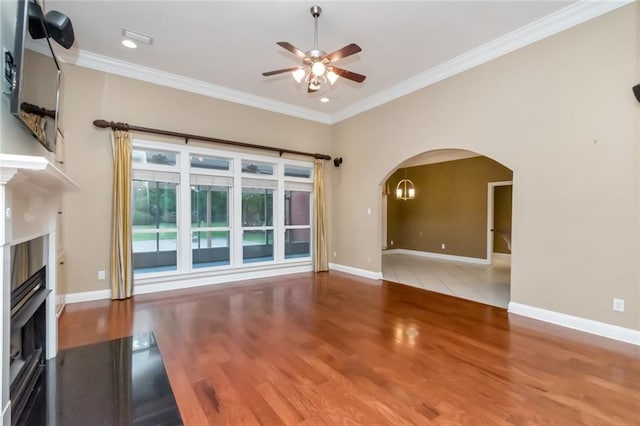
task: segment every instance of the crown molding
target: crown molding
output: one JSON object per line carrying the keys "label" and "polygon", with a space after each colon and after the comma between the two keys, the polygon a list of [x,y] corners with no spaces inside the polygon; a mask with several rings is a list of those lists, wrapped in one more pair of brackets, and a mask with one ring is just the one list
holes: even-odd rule
{"label": "crown molding", "polygon": [[177,89],[231,102],[326,124],[332,124],[330,115],[309,109],[299,107],[286,103],[209,83],[149,67],[139,65],[91,52],[78,49],[71,49],[67,51],[60,49],[56,49],[56,56],[62,61],[84,67]]}
{"label": "crown molding", "polygon": [[414,76],[405,81],[366,98],[342,110],[332,114],[330,121],[334,124],[426,87],[526,46],[597,17],[633,2],[634,0],[605,1],[581,0],[562,9],[469,51],[437,66]]}
{"label": "crown molding", "polygon": [[503,36],[493,40],[387,89],[383,90],[333,114],[324,113],[236,90],[148,67],[138,65],[110,57],[78,49],[64,50],[56,48],[56,55],[62,61],[89,68],[206,96],[291,116],[327,124],[334,124],[426,87],[548,37],[597,17],[633,2],[635,0],[579,0],[579,1]]}

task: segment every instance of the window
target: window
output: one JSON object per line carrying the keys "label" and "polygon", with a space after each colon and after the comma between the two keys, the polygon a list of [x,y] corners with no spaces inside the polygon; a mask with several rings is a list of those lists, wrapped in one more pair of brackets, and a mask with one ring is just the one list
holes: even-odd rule
{"label": "window", "polygon": [[171,152],[156,150],[143,150],[134,148],[132,152],[132,162],[135,164],[149,164],[162,165],[175,166],[177,162],[177,154]]}
{"label": "window", "polygon": [[284,226],[285,230],[284,253],[285,259],[303,258],[310,257],[311,253],[311,194],[312,186],[309,184],[302,184],[291,182],[285,182],[284,207]]}
{"label": "window", "polygon": [[212,170],[221,171],[230,171],[230,161],[229,159],[210,157],[202,155],[190,155],[190,164],[192,168]]}
{"label": "window", "polygon": [[[230,264],[230,235],[229,208],[230,188],[227,186],[191,185],[191,216],[192,238],[192,268],[199,268],[214,267]],[[192,176],[192,180],[198,180]]]}
{"label": "window", "polygon": [[274,261],[274,189],[277,185],[277,181],[263,180],[265,181],[244,179],[242,191],[242,220],[243,234],[242,238],[243,254],[243,263]]}
{"label": "window", "polygon": [[287,177],[310,179],[312,174],[312,169],[303,167],[296,167],[287,165],[285,168],[284,176]]}
{"label": "window", "polygon": [[135,272],[150,272],[171,271],[177,269],[177,183],[141,179],[137,179],[134,177],[132,184],[133,266]]}
{"label": "window", "polygon": [[[177,144],[160,143],[136,140],[133,147],[132,209],[133,255],[134,271],[137,285],[151,284],[159,280],[166,282],[228,274],[245,268],[250,271],[266,269],[284,262],[298,266],[311,264],[312,242],[313,164],[309,162]],[[174,278],[163,280],[166,274],[174,274]]]}
{"label": "window", "polygon": [[242,161],[242,173],[252,174],[259,175],[274,175],[274,166],[271,164],[266,164],[257,162],[249,161]]}

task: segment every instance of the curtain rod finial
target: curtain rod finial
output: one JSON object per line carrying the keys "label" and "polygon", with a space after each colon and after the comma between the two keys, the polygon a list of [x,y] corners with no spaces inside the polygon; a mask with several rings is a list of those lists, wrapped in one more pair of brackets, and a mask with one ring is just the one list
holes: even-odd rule
{"label": "curtain rod finial", "polygon": [[128,124],[126,123],[109,121],[98,119],[100,120],[94,120],[93,124],[97,127],[102,128],[110,128],[114,130],[118,130],[129,131],[130,129]]}
{"label": "curtain rod finial", "polygon": [[93,121],[94,126],[101,128],[105,128],[110,127],[109,124],[109,122],[105,120],[98,119]]}

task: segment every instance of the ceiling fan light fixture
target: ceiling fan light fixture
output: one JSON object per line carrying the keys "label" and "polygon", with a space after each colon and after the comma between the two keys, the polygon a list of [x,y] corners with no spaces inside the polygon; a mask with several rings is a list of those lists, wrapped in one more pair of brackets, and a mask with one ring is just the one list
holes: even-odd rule
{"label": "ceiling fan light fixture", "polygon": [[329,70],[331,71],[328,71],[326,76],[330,84],[332,85],[336,82],[339,77],[338,73],[337,75],[333,70]]}
{"label": "ceiling fan light fixture", "polygon": [[304,69],[304,68],[301,67],[292,72],[292,75],[295,80],[297,83],[301,83],[302,81],[305,77],[306,73]]}
{"label": "ceiling fan light fixture", "polygon": [[341,77],[353,81],[357,83],[361,83],[365,80],[366,76],[334,66],[333,63],[342,59],[360,52],[361,48],[357,44],[352,43],[328,54],[324,51],[318,48],[318,18],[323,10],[318,6],[312,6],[310,10],[314,20],[314,42],[313,49],[304,52],[294,46],[290,43],[283,41],[277,42],[276,44],[303,60],[302,61],[303,66],[291,67],[261,73],[265,78],[276,74],[292,72],[291,73],[296,82],[301,83],[304,81],[307,86],[307,93],[317,92],[323,84],[329,83],[332,85]]}
{"label": "ceiling fan light fixture", "polygon": [[309,83],[309,89],[313,91],[316,91],[320,89],[320,82],[316,79],[312,79]]}
{"label": "ceiling fan light fixture", "polygon": [[321,61],[317,61],[312,64],[311,70],[314,75],[318,77],[324,75],[326,68],[325,64]]}

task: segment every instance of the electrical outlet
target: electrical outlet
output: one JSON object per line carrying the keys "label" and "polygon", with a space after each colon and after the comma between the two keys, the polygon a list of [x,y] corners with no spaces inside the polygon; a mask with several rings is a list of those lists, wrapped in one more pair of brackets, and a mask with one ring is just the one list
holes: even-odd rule
{"label": "electrical outlet", "polygon": [[104,270],[100,270],[99,272],[98,270],[98,279],[100,280],[104,280],[106,278],[106,274]]}
{"label": "electrical outlet", "polygon": [[613,298],[613,305],[612,307],[614,311],[620,312],[624,312],[624,299]]}
{"label": "electrical outlet", "polygon": [[446,247],[446,244],[444,243],[441,244],[441,248],[443,251]]}
{"label": "electrical outlet", "polygon": [[367,262],[370,263],[371,263],[371,257],[367,257]]}
{"label": "electrical outlet", "polygon": [[337,256],[337,252],[335,251],[333,251],[333,257],[335,258]]}
{"label": "electrical outlet", "polygon": [[368,208],[367,210],[367,214],[370,215],[372,214],[372,212],[371,208]]}
{"label": "electrical outlet", "polygon": [[423,236],[423,232],[420,232],[419,235],[422,236]]}
{"label": "electrical outlet", "polygon": [[394,241],[392,240],[390,240],[390,245],[394,246],[392,245],[394,245]]}

